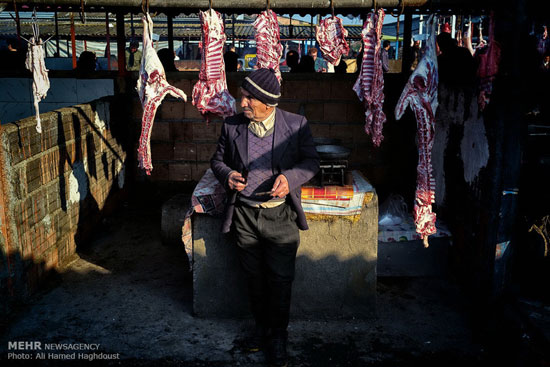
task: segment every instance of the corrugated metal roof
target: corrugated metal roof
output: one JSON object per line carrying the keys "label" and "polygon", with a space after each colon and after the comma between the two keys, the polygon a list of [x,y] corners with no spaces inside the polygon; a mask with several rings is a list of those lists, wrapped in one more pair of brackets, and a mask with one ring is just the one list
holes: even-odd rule
{"label": "corrugated metal roof", "polygon": [[[87,19],[86,25],[75,19],[75,34],[78,39],[106,38],[106,26],[105,21],[98,21],[91,19]],[[198,38],[201,34],[201,28],[197,18],[194,23],[190,22],[181,23],[174,20],[173,27],[174,38]],[[230,23],[226,25],[226,34],[229,39],[233,37],[241,39],[254,39],[254,32],[253,24],[242,24],[236,23],[233,31],[233,27]],[[312,37],[312,29],[314,36],[315,28],[308,26],[296,26],[292,25],[292,38],[304,39]],[[4,21],[0,20],[0,37],[8,37],[16,35],[16,29],[15,22],[11,21]],[[41,20],[39,23],[40,33],[43,39],[55,34],[55,25],[53,21],[45,21]],[[160,35],[161,38],[168,38],[168,27],[166,22],[155,22],[154,33]],[[65,20],[58,22],[59,36],[63,38],[70,37],[70,22]],[[22,35],[27,38],[32,35],[31,22],[25,21],[21,21],[21,28]],[[361,26],[346,26],[349,33],[349,38],[360,38]],[[133,26],[134,34],[141,37],[142,33],[142,28],[141,21],[134,19]],[[281,38],[285,39],[290,38],[290,26],[280,26]],[[129,20],[125,24],[125,32],[127,38],[132,36],[132,28]],[[117,33],[114,19],[110,21],[113,26],[109,28],[109,33],[111,37],[116,37]]]}
{"label": "corrugated metal roof", "polygon": [[[90,13],[84,25],[76,14],[74,19],[76,39],[106,39],[105,13]],[[200,38],[201,30],[199,20],[196,14],[179,16],[173,18],[173,26],[174,38]],[[226,34],[229,39],[235,38],[240,39],[254,39],[253,21],[255,17],[247,16],[240,20],[236,20],[233,31],[232,16],[226,16]],[[280,25],[281,39],[308,39],[314,36],[315,28],[301,21],[298,25],[292,25],[292,37],[290,37],[290,25]],[[142,37],[142,25],[140,16],[125,16],[125,34],[126,38],[132,37],[132,23],[135,37]],[[49,17],[39,17],[38,21],[41,35],[43,39],[55,35],[54,13],[48,13]],[[14,20],[2,13],[0,20],[0,38],[12,37],[16,36],[16,26]],[[154,32],[164,39],[168,38],[168,23],[165,15],[159,15],[153,19],[154,23]],[[59,15],[58,22],[59,34],[61,38],[70,38],[70,20],[65,12]],[[32,35],[30,13],[25,13],[25,16],[21,16],[21,31],[23,36],[27,38]],[[361,25],[346,25],[349,39],[361,39]],[[395,23],[383,25],[383,34],[387,36],[395,36]],[[110,23],[109,34],[114,38],[117,34],[115,16],[110,14]],[[418,19],[413,19],[412,30],[414,34],[418,33]],[[400,32],[402,35],[404,28],[404,21],[400,25]]]}

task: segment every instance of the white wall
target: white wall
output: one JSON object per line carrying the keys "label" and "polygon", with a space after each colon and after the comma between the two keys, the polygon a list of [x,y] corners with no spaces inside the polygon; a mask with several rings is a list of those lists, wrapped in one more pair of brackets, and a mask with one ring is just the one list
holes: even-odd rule
{"label": "white wall", "polygon": [[[114,95],[114,81],[111,79],[87,79],[65,78],[54,78],[50,80],[50,89],[45,99],[39,103],[39,107],[40,113],[51,111],[63,107],[89,102],[104,96]],[[0,82],[0,123],[3,124],[19,120],[31,116],[35,114],[32,96],[32,79],[28,78],[2,78]]]}

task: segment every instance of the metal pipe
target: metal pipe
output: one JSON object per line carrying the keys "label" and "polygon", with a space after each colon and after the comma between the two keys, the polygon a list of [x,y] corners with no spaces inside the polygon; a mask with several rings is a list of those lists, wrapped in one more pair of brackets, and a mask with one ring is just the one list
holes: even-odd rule
{"label": "metal pipe", "polygon": [[412,36],[412,14],[410,10],[406,10],[404,16],[404,25],[402,47],[403,51],[402,58],[402,72],[407,76],[410,72],[410,67],[413,61],[411,44]]}
{"label": "metal pipe", "polygon": [[125,54],[126,42],[125,37],[124,16],[124,12],[117,12],[116,15],[117,40],[117,46],[118,68],[118,73],[120,77],[124,77],[126,74],[126,61]]}
{"label": "metal pipe", "polygon": [[[377,7],[392,8],[401,8],[402,5],[406,7],[419,7],[426,6],[435,8],[442,7],[486,7],[499,2],[492,0],[482,2],[474,0],[376,0]],[[330,0],[270,0],[270,8],[275,10],[278,9],[326,9],[330,12]],[[151,9],[171,8],[176,9],[191,8],[198,9],[196,8],[207,9],[210,5],[210,0],[194,0],[185,2],[185,4],[180,0],[150,0],[149,4]],[[265,0],[234,0],[215,3],[215,9],[265,9],[266,5]],[[142,0],[118,0],[114,2],[111,0],[86,0],[86,6],[91,7],[103,7],[107,8],[126,7],[131,7],[141,9],[142,4]],[[28,5],[40,5],[71,6],[80,7],[81,0],[12,0],[16,3]],[[363,8],[373,8],[375,0],[339,0],[337,4],[339,9]]]}
{"label": "metal pipe", "polygon": [[168,41],[168,47],[171,53],[175,52],[174,51],[174,46],[173,27],[173,14],[168,12],[167,17],[167,21]]}
{"label": "metal pipe", "polygon": [[56,41],[57,57],[60,57],[60,50],[59,37],[58,18],[58,13],[56,9],[54,16],[55,14],[55,31]]}
{"label": "metal pipe", "polygon": [[110,38],[109,19],[109,12],[106,12],[106,55],[105,55],[107,59],[107,69],[110,70],[111,70],[111,60],[110,42]]}
{"label": "metal pipe", "polygon": [[399,49],[400,41],[399,43],[400,35],[400,22],[401,14],[398,14],[397,18],[396,27],[396,45],[395,56],[395,60],[398,60],[399,58]]}
{"label": "metal pipe", "polygon": [[74,22],[74,13],[71,13],[70,22],[71,45],[72,55],[72,61],[73,69],[76,69],[77,65],[76,44],[76,40]]}

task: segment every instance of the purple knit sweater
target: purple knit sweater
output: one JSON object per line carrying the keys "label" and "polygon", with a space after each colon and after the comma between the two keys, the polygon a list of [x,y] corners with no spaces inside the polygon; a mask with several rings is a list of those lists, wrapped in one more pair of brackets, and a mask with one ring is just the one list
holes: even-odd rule
{"label": "purple knit sweater", "polygon": [[241,193],[242,196],[250,200],[263,202],[271,199],[272,197],[268,195],[256,196],[256,193],[270,191],[273,186],[275,178],[273,174],[272,165],[273,129],[269,134],[261,138],[248,131],[248,160],[249,158],[247,186]]}

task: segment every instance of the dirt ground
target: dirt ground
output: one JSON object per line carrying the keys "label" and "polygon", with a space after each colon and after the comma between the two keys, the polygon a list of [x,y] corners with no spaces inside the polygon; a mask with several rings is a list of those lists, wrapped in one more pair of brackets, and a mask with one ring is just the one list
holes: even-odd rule
{"label": "dirt ground", "polygon": [[[58,343],[64,344],[89,343],[99,344],[96,353],[118,354],[116,359],[104,359],[93,362],[72,360],[69,364],[79,365],[83,362],[105,365],[176,366],[263,366],[265,361],[262,353],[245,353],[238,342],[251,326],[251,320],[219,319],[201,319],[193,316],[191,278],[186,265],[187,259],[182,246],[167,246],[162,244],[160,234],[160,206],[145,206],[131,199],[118,212],[104,220],[90,246],[78,250],[79,258],[70,265],[47,290],[35,298],[31,305],[19,311],[0,339],[0,358],[15,366],[18,362],[57,366],[60,362],[49,357],[37,361],[34,352],[30,361],[8,359],[8,341],[39,341],[43,344]],[[458,289],[446,279],[428,278],[387,278],[378,280],[377,315],[368,320],[327,320],[312,314],[312,320],[291,320],[289,331],[290,366],[485,366],[489,357],[481,345],[475,342],[465,302]]]}

